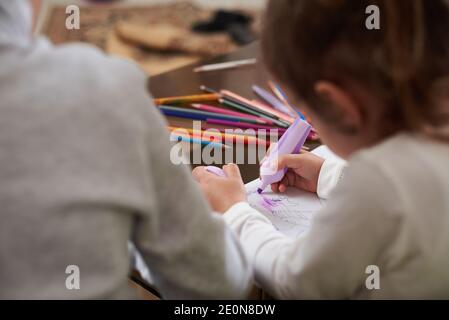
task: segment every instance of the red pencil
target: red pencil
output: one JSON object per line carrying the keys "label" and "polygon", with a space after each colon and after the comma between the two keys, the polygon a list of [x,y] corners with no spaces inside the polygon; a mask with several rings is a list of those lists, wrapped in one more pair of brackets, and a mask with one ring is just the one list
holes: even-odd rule
{"label": "red pencil", "polygon": [[230,110],[218,107],[202,104],[191,104],[192,107],[199,110],[205,110],[203,111],[213,112],[221,114],[236,116],[250,119],[259,120],[260,120],[267,124],[273,124],[271,123],[273,122],[268,119],[263,118],[252,115],[246,114],[241,112],[235,111]]}
{"label": "red pencil", "polygon": [[285,133],[286,129],[263,125],[249,124],[241,122],[230,121],[217,119],[206,119],[207,123],[214,124],[216,124],[225,126],[229,126],[241,128],[258,130],[259,129],[272,130],[276,130],[281,134]]}

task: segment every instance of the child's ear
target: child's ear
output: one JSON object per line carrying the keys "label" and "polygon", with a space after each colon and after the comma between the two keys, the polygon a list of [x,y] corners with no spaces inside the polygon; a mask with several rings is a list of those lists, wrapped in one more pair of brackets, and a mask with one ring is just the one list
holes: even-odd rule
{"label": "child's ear", "polygon": [[336,108],[335,112],[340,115],[338,120],[339,124],[338,126],[343,128],[347,131],[355,132],[359,130],[363,124],[363,114],[361,109],[357,102],[344,90],[340,87],[329,81],[319,81],[315,84],[314,88],[316,95],[331,107]]}

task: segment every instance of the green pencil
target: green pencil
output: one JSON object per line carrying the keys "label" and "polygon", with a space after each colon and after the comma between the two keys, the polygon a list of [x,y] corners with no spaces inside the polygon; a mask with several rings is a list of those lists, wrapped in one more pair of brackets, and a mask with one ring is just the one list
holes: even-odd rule
{"label": "green pencil", "polygon": [[269,120],[275,124],[281,127],[287,128],[289,125],[284,122],[269,116],[265,114],[246,107],[236,102],[231,101],[228,99],[219,99],[219,102],[230,107],[255,115],[259,117],[264,118]]}

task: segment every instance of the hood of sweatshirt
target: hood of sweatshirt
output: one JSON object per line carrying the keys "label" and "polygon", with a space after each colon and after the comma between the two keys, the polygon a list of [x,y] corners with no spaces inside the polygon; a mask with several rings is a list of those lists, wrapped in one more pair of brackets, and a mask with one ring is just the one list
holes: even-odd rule
{"label": "hood of sweatshirt", "polygon": [[32,24],[32,13],[30,4],[28,0],[0,0],[0,45],[14,45],[25,46],[29,44],[31,40]]}

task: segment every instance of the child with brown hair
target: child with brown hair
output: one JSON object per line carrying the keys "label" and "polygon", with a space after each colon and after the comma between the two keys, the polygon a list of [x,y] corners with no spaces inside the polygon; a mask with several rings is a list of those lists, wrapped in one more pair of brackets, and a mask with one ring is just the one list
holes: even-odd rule
{"label": "child with brown hair", "polygon": [[[257,282],[277,298],[449,298],[449,109],[448,104],[449,44],[445,36],[449,28],[449,3],[442,0],[384,0],[362,1],[340,0],[271,0],[268,7],[262,44],[266,62],[270,70],[308,114],[323,140],[336,154],[348,160],[346,168],[308,153],[279,157],[278,168],[289,168],[283,180],[272,186],[273,191],[282,192],[288,187],[302,188],[329,197],[325,207],[314,216],[310,229],[297,239],[290,239],[278,233],[266,218],[246,203],[244,188],[235,165],[226,166],[227,179],[214,176],[201,168],[195,169],[194,174],[213,207],[224,214],[225,219],[238,235],[254,268]],[[368,30],[365,24],[368,15],[364,12],[369,5],[377,5],[380,13],[380,29]],[[374,287],[368,285],[373,269],[380,279]],[[223,190],[220,194],[211,194],[218,189]]]}

